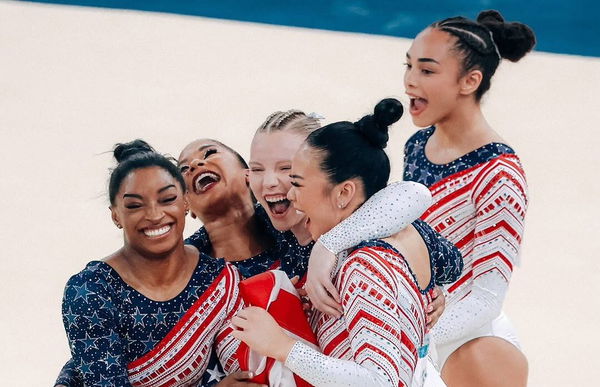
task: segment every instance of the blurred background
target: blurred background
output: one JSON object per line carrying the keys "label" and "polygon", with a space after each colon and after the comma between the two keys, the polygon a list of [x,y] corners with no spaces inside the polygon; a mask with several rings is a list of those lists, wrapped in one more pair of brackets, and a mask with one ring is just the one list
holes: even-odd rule
{"label": "blurred background", "polygon": [[[70,354],[59,311],[65,282],[89,261],[100,258],[121,247],[122,237],[110,220],[106,191],[109,169],[114,166],[110,151],[114,143],[143,137],[160,151],[177,156],[182,147],[197,137],[213,137],[231,146],[247,157],[253,132],[272,111],[294,108],[321,113],[327,122],[356,119],[369,112],[380,98],[394,96],[406,102],[402,80],[404,56],[411,38],[433,21],[456,15],[474,17],[483,9],[499,9],[507,19],[530,24],[538,36],[537,50],[517,64],[502,63],[482,104],[489,122],[514,147],[523,161],[531,194],[520,268],[516,268],[504,308],[516,326],[530,365],[530,386],[583,386],[599,384],[600,372],[594,349],[600,346],[599,281],[600,183],[597,178],[600,164],[599,106],[600,74],[600,28],[593,22],[600,5],[590,1],[436,1],[428,2],[312,0],[298,1],[107,1],[0,2],[0,144],[1,150],[0,209],[3,219],[0,229],[0,331],[3,337],[0,361],[4,384],[15,386],[50,386]],[[387,150],[392,160],[393,180],[401,180],[403,143],[416,129],[407,116],[394,126]],[[187,234],[201,226],[196,220],[188,219]]]}

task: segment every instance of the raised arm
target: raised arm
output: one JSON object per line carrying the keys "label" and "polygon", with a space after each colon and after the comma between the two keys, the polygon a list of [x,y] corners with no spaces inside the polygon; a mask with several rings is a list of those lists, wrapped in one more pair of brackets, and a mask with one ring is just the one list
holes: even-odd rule
{"label": "raised arm", "polygon": [[[420,217],[432,203],[431,193],[423,184],[407,181],[402,181],[391,184],[375,194],[350,216],[321,237],[314,245],[309,262],[307,280],[305,288],[315,308],[326,313],[339,315],[339,296],[330,279],[336,260],[335,255],[366,240],[386,237],[396,233]],[[339,258],[344,259],[346,255],[342,254]]]}
{"label": "raised arm", "polygon": [[[449,305],[433,330],[436,343],[440,344],[455,340],[499,316],[514,265],[518,263],[519,251],[524,229],[524,220],[527,204],[526,181],[520,165],[513,157],[496,161],[496,166],[486,171],[481,177],[472,197],[476,208],[476,222],[470,272],[463,273],[463,278],[468,275],[473,276],[471,292],[467,296],[453,304]],[[448,290],[452,292],[457,285],[451,285]]]}

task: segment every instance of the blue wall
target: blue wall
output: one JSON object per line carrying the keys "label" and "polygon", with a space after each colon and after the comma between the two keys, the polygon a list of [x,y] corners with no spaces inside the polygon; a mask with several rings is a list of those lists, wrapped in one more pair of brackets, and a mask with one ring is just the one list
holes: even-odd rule
{"label": "blue wall", "polygon": [[584,0],[547,0],[543,1],[483,0],[394,1],[386,0],[258,0],[254,1],[236,0],[83,0],[36,1],[36,2],[139,10],[180,14],[330,30],[356,32],[412,38],[422,29],[431,22],[452,16],[461,15],[474,18],[481,9],[499,9],[507,20],[518,20],[530,25],[538,36],[537,50],[591,56],[600,56],[600,23],[592,23],[600,9],[600,1]]}

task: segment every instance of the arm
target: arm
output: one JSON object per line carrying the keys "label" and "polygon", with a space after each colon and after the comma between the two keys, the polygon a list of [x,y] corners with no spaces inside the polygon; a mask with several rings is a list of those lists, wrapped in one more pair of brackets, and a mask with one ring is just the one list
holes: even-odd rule
{"label": "arm", "polygon": [[341,261],[345,260],[345,255],[340,253],[349,248],[355,246],[364,240],[386,237],[396,233],[420,217],[423,213],[432,203],[431,194],[427,187],[419,183],[402,181],[391,184],[375,194],[349,217],[337,225],[333,229],[321,236],[314,246],[309,261],[307,279],[305,288],[315,308],[326,313],[339,316],[339,296],[330,279],[335,263],[337,254]]}
{"label": "arm", "polygon": [[82,377],[84,385],[94,385],[109,382],[113,385],[130,386],[125,360],[122,351],[123,345],[117,331],[116,318],[117,311],[113,304],[109,293],[100,279],[87,276],[82,273],[71,278],[66,286],[62,305],[63,320],[75,366]]}
{"label": "arm", "polygon": [[69,359],[65,364],[61,370],[59,376],[55,382],[55,386],[81,387],[83,386],[83,381],[81,377],[74,364],[73,359]]}
{"label": "arm", "polygon": [[413,182],[402,181],[393,183],[376,193],[349,217],[341,222],[328,232],[321,236],[319,240],[325,248],[335,254],[357,245],[362,241],[390,236],[398,232],[420,217],[432,203],[431,193],[424,185]]}
{"label": "arm", "polygon": [[524,219],[527,206],[526,184],[524,175],[519,165],[509,159],[501,162],[482,177],[473,194],[473,199],[476,209],[476,218],[475,235],[471,260],[473,278],[471,291],[469,295],[453,304],[449,305],[433,330],[435,341],[439,344],[455,340],[478,328],[495,318],[500,313],[514,265],[518,262],[519,249],[524,229]]}

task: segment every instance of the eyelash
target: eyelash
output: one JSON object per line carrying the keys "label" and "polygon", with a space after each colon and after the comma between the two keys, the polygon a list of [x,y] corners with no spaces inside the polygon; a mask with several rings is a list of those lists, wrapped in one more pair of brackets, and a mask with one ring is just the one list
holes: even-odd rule
{"label": "eyelash", "polygon": [[301,185],[294,181],[292,181],[291,184],[292,186],[297,187],[301,187]]}
{"label": "eyelash", "polygon": [[210,155],[218,153],[216,149],[208,149],[205,153],[204,157],[205,159],[209,157]]}
{"label": "eyelash", "polygon": [[177,196],[172,196],[174,197],[169,197],[163,200],[164,203],[169,203],[175,201],[177,198]]}
{"label": "eyelash", "polygon": [[181,166],[180,169],[180,171],[182,174],[186,172],[189,168],[188,166]]}

